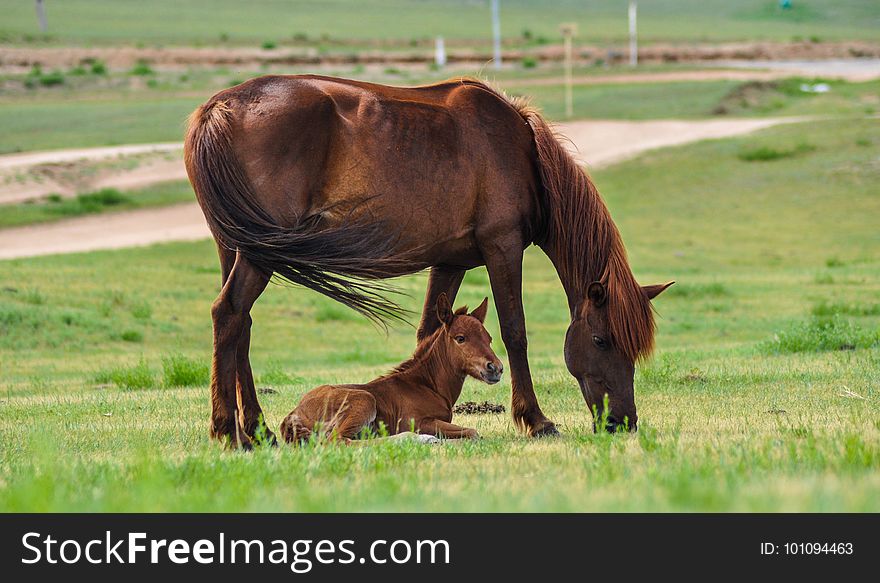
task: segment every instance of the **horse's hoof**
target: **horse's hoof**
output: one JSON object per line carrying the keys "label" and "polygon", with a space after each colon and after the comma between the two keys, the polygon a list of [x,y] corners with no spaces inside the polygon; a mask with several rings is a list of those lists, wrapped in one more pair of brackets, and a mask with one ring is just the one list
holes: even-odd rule
{"label": "horse's hoof", "polygon": [[551,421],[547,420],[529,429],[529,436],[535,438],[560,436],[560,434],[554,423]]}
{"label": "horse's hoof", "polygon": [[417,441],[423,444],[437,444],[441,443],[441,440],[435,436],[426,434],[421,434],[416,437]]}

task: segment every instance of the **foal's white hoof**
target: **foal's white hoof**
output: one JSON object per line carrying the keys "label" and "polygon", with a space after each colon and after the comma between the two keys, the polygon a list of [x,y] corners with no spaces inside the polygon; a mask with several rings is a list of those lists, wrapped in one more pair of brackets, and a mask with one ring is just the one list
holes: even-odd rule
{"label": "foal's white hoof", "polygon": [[417,439],[420,443],[427,444],[437,444],[442,443],[440,439],[432,435],[424,434],[418,434]]}

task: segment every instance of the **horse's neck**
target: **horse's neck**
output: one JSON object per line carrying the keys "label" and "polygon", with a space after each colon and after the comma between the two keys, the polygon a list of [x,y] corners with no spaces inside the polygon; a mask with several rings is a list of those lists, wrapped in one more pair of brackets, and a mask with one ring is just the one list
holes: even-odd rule
{"label": "horse's neck", "polygon": [[557,251],[550,245],[541,247],[554,266],[567,297],[570,313],[573,318],[580,311],[580,307],[586,299],[586,290],[573,281],[569,274],[560,268],[561,262],[561,258],[557,256]]}
{"label": "horse's neck", "polygon": [[431,347],[419,365],[402,373],[408,375],[422,385],[443,397],[452,406],[458,399],[461,393],[466,373],[457,370],[450,365],[447,346],[438,339]]}

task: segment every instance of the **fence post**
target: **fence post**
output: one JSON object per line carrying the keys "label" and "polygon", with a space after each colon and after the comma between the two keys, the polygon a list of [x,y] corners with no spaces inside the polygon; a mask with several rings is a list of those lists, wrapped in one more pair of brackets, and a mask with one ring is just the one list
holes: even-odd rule
{"label": "fence post", "polygon": [[565,116],[570,119],[573,115],[573,76],[572,72],[573,64],[573,44],[572,40],[577,31],[577,23],[566,23],[559,26],[564,39],[564,68],[565,90]]}
{"label": "fence post", "polygon": [[499,7],[499,0],[492,0],[491,3],[492,21],[493,35],[493,53],[494,67],[496,70],[501,68],[502,64],[501,41],[501,33]]}
{"label": "fence post", "polygon": [[629,64],[636,67],[638,60],[637,26],[637,0],[630,0],[628,12],[629,20]]}

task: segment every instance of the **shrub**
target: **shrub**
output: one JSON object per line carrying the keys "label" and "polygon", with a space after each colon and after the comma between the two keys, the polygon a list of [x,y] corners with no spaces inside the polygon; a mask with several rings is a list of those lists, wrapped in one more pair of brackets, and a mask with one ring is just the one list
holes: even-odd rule
{"label": "shrub", "polygon": [[766,146],[762,146],[741,151],[738,156],[741,160],[750,162],[755,161],[769,161],[792,157],[811,152],[815,150],[815,146],[805,143],[801,143],[790,149],[778,149]]}
{"label": "shrub", "polygon": [[154,71],[146,60],[140,59],[136,63],[132,69],[131,74],[139,76],[145,76],[154,74]]}
{"label": "shrub", "polygon": [[278,44],[274,41],[270,40],[267,40],[262,43],[261,48],[265,50],[271,50],[276,48]]}
{"label": "shrub", "polygon": [[778,333],[770,340],[763,343],[762,347],[766,352],[775,353],[789,353],[831,351],[836,350],[851,350],[875,346],[880,344],[880,330],[866,331],[849,321],[842,318],[838,315],[828,317],[814,317],[804,322],[797,323]]}
{"label": "shrub", "polygon": [[107,75],[107,68],[105,64],[99,60],[95,60],[91,65],[90,69],[92,74],[99,75]]}
{"label": "shrub", "polygon": [[155,378],[145,360],[141,359],[135,366],[122,366],[100,371],[94,377],[95,382],[103,384],[113,384],[124,389],[141,389],[152,388],[156,386]]}
{"label": "shrub", "polygon": [[537,67],[537,61],[534,57],[528,56],[522,59],[521,63],[523,68],[529,69]]}
{"label": "shrub", "polygon": [[41,85],[48,86],[52,86],[61,85],[65,83],[65,77],[63,73],[59,70],[55,70],[50,73],[44,74],[39,77],[39,81]]}
{"label": "shrub", "polygon": [[191,359],[179,354],[174,354],[163,359],[164,383],[166,387],[182,386],[183,387],[204,385],[208,384],[210,376],[209,367],[207,363],[200,360]]}
{"label": "shrub", "polygon": [[135,330],[125,330],[121,335],[121,340],[128,342],[142,342],[144,338],[142,332]]}

